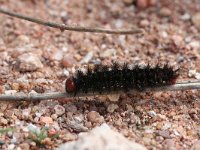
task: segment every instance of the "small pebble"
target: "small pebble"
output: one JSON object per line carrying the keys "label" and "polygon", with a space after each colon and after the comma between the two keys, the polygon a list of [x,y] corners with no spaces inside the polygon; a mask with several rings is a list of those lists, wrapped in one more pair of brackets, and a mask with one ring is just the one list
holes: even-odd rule
{"label": "small pebble", "polygon": [[0,92],[1,94],[5,92],[5,88],[4,87],[0,85]]}
{"label": "small pebble", "polygon": [[67,67],[73,67],[74,64],[75,66],[76,62],[74,58],[73,60],[73,56],[69,55],[65,55],[62,60],[62,63],[63,67],[69,68]]}
{"label": "small pebble", "polygon": [[43,139],[41,143],[45,145],[52,145],[52,143],[51,138],[47,138],[49,137],[45,138],[44,141]]}
{"label": "small pebble", "polygon": [[87,115],[88,120],[92,123],[101,123],[103,120],[103,118],[98,112],[94,111],[90,111]]}
{"label": "small pebble", "polygon": [[136,0],[123,0],[124,4],[129,5],[134,4],[132,3]]}
{"label": "small pebble", "polygon": [[68,77],[70,74],[68,70],[64,68],[63,70],[63,74]]}
{"label": "small pebble", "polygon": [[157,0],[148,0],[150,6],[154,6],[157,2]]}
{"label": "small pebble", "polygon": [[17,60],[16,67],[20,71],[24,72],[29,71],[36,71],[38,69],[43,68],[43,65],[40,60],[38,56],[32,53],[27,53],[20,55]]}
{"label": "small pebble", "polygon": [[63,57],[63,52],[58,50],[54,52],[50,55],[50,60],[52,60],[61,61]]}
{"label": "small pebble", "polygon": [[36,146],[36,142],[32,141],[30,143],[31,146]]}
{"label": "small pebble", "polygon": [[11,139],[11,143],[15,144],[16,142],[17,144],[17,139],[13,134],[13,138]]}
{"label": "small pebble", "polygon": [[193,108],[189,110],[188,113],[191,114],[197,114],[197,110]]}
{"label": "small pebble", "polygon": [[192,147],[191,150],[200,150],[200,140],[199,140],[195,142]]}
{"label": "small pebble", "polygon": [[146,8],[147,8],[147,7],[155,5],[157,2],[157,0],[138,0],[136,1],[137,3],[137,7],[139,8],[143,8],[141,9]]}
{"label": "small pebble", "polygon": [[31,110],[32,109],[26,109],[22,110],[22,115],[24,118],[28,118],[30,114]]}
{"label": "small pebble", "polygon": [[52,128],[48,130],[48,134],[51,136],[55,135],[57,132],[54,128]]}
{"label": "small pebble", "polygon": [[162,130],[166,130],[170,128],[171,128],[172,124],[169,122],[164,122],[164,124],[162,128]]}
{"label": "small pebble", "polygon": [[18,92],[15,90],[7,90],[6,92],[5,90],[5,95],[14,95]]}
{"label": "small pebble", "polygon": [[15,146],[15,144],[9,144],[8,146],[8,150],[14,150]]}
{"label": "small pebble", "polygon": [[30,43],[30,39],[29,36],[24,35],[20,35],[13,41],[12,45],[17,47],[22,46],[23,46]]}
{"label": "small pebble", "polygon": [[52,114],[51,117],[52,119],[56,120],[58,117],[58,115],[56,114]]}
{"label": "small pebble", "polygon": [[76,114],[78,115],[74,115],[74,120],[79,123],[82,123],[84,120],[84,115],[82,114]]}
{"label": "small pebble", "polygon": [[119,20],[116,20],[115,25],[116,28],[122,28],[123,26],[123,21],[121,19],[117,19]]}
{"label": "small pebble", "polygon": [[172,39],[176,45],[181,45],[183,41],[183,37],[179,35],[174,35],[173,34]]}
{"label": "small pebble", "polygon": [[20,144],[21,149],[24,150],[29,150],[30,149],[30,145],[27,143],[24,143]]}
{"label": "small pebble", "polygon": [[190,77],[194,77],[199,80],[200,80],[200,73],[195,70],[189,70],[188,76]]}
{"label": "small pebble", "polygon": [[13,89],[11,90],[15,90],[18,91],[20,87],[19,84],[20,83],[12,83],[11,88]]}
{"label": "small pebble", "polygon": [[180,136],[186,136],[186,131],[182,126],[178,126],[176,129]]}
{"label": "small pebble", "polygon": [[25,127],[23,131],[28,132],[29,130],[34,131],[35,130],[39,131],[39,128],[31,123],[29,123],[26,129]]}
{"label": "small pebble", "polygon": [[150,117],[155,117],[157,115],[156,112],[152,111],[149,111],[148,114]]}
{"label": "small pebble", "polygon": [[66,24],[69,17],[67,12],[66,11],[62,11],[60,14],[62,20],[64,24]]}
{"label": "small pebble", "polygon": [[75,54],[74,57],[77,61],[80,61],[82,57],[80,54]]}
{"label": "small pebble", "polygon": [[86,63],[87,64],[93,57],[93,51],[91,51],[79,62],[82,64]]}
{"label": "small pebble", "polygon": [[88,130],[88,128],[84,126],[82,126],[84,125],[75,121],[69,120],[69,118],[66,122],[67,126],[72,129],[74,130],[72,131],[79,132],[87,132]]}
{"label": "small pebble", "polygon": [[175,143],[176,142],[172,139],[167,139],[165,140],[164,141],[164,145],[165,149],[172,150],[176,150]]}
{"label": "small pebble", "polygon": [[198,41],[190,41],[192,42],[188,43],[188,46],[193,49],[195,50],[200,48],[200,42]]}
{"label": "small pebble", "polygon": [[161,130],[163,131],[158,131],[158,134],[164,138],[170,138],[170,134],[168,130]]}
{"label": "small pebble", "polygon": [[100,53],[100,57],[105,58],[109,58],[116,55],[116,49],[109,49],[105,51]]}
{"label": "small pebble", "polygon": [[150,22],[147,20],[145,19],[140,21],[140,25],[141,27],[145,27],[149,26]]}
{"label": "small pebble", "polygon": [[163,141],[165,139],[161,136],[156,136],[156,141],[160,142],[159,143]]}
{"label": "small pebble", "polygon": [[188,115],[189,114],[191,118],[198,121],[199,119],[198,115],[196,114],[198,114],[196,109],[192,108],[192,109],[188,111]]}
{"label": "small pebble", "polygon": [[192,15],[192,22],[195,26],[195,27],[200,29],[200,12],[196,13],[193,17]]}
{"label": "small pebble", "polygon": [[189,70],[188,76],[190,77],[194,77],[195,73],[196,75],[196,70]]}
{"label": "small pebble", "polygon": [[35,113],[36,117],[41,117],[42,115],[42,113],[37,112]]}
{"label": "small pebble", "polygon": [[112,113],[117,109],[120,107],[116,104],[110,104],[107,108],[107,112]]}
{"label": "small pebble", "polygon": [[156,126],[157,131],[158,130],[161,130],[163,127],[163,123],[162,122],[158,122]]}
{"label": "small pebble", "polygon": [[76,113],[78,109],[74,104],[66,104],[64,105],[66,112],[69,112]]}
{"label": "small pebble", "polygon": [[85,125],[87,128],[91,128],[92,127],[92,123],[90,122],[86,122]]}
{"label": "small pebble", "polygon": [[4,118],[0,118],[0,124],[3,125],[7,125],[8,123],[8,121]]}
{"label": "small pebble", "polygon": [[65,108],[64,107],[60,105],[56,105],[54,108],[56,114],[59,116],[63,115],[65,112]]}
{"label": "small pebble", "polygon": [[193,130],[188,130],[187,132],[187,136],[191,136],[189,137],[193,136],[193,137],[197,135],[197,133]]}
{"label": "small pebble", "polygon": [[120,97],[120,94],[111,94],[113,95],[109,95],[107,96],[109,100],[115,102],[113,101],[118,101]]}
{"label": "small pebble", "polygon": [[137,0],[137,7],[140,8],[144,8],[148,7],[148,0]]}
{"label": "small pebble", "polygon": [[175,136],[180,136],[180,133],[175,129],[174,128],[173,132]]}
{"label": "small pebble", "polygon": [[161,114],[157,114],[157,117],[163,120],[166,120],[166,116]]}
{"label": "small pebble", "polygon": [[181,18],[184,22],[185,21],[190,20],[191,17],[190,14],[186,13],[182,15]]}
{"label": "small pebble", "polygon": [[139,117],[133,113],[131,113],[130,118],[130,123],[140,125],[141,123],[141,121]]}
{"label": "small pebble", "polygon": [[40,120],[41,123],[48,124],[52,124],[53,123],[53,119],[50,117],[41,117]]}
{"label": "small pebble", "polygon": [[164,7],[160,9],[160,16],[165,17],[169,17],[171,14],[172,13],[171,10],[165,7]]}
{"label": "small pebble", "polygon": [[64,136],[63,138],[62,136],[63,140],[68,141],[73,141],[77,139],[77,135],[70,133],[66,133]]}

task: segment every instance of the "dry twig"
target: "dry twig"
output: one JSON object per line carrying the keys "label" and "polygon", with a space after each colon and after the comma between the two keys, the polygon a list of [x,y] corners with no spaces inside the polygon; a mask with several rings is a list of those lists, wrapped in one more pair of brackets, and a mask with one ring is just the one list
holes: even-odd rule
{"label": "dry twig", "polygon": [[[53,99],[70,98],[74,98],[74,96],[70,94],[66,93],[54,92],[56,93],[52,93],[36,94],[31,93],[29,94],[24,94],[8,95],[0,95],[0,101],[29,101],[44,100]],[[200,89],[200,82],[189,82],[185,83],[178,83],[174,85],[158,87],[154,88],[149,88],[144,91],[144,92],[159,91],[170,91],[187,90],[196,89]],[[121,93],[124,91],[118,92],[114,92],[113,90],[113,92],[98,94],[100,93],[82,93],[78,95],[75,96],[77,97],[81,97],[97,95],[107,95]],[[132,90],[128,92],[131,93],[137,92],[139,91],[133,90]]]}
{"label": "dry twig", "polygon": [[138,28],[124,29],[114,29],[96,28],[86,27],[78,26],[74,26],[62,24],[55,23],[51,22],[47,22],[43,20],[34,18],[32,17],[26,16],[21,14],[8,11],[1,8],[0,9],[0,13],[1,13],[18,18],[32,22],[46,26],[54,28],[57,28],[61,30],[62,31],[67,30],[81,32],[93,32],[98,33],[115,34],[135,34],[144,33],[144,31],[143,30]]}

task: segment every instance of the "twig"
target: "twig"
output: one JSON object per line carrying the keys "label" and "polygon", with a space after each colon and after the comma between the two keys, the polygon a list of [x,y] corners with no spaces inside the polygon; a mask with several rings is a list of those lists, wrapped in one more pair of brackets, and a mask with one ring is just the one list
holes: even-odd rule
{"label": "twig", "polygon": [[[56,93],[32,94],[34,93],[27,94],[23,94],[7,95],[0,95],[0,101],[29,101],[44,100],[53,99],[70,98],[75,98],[73,95],[66,93],[55,92]],[[182,83],[178,83],[174,85],[158,87],[153,88],[149,88],[143,91],[143,92],[160,91],[170,91],[187,90],[196,89],[200,89],[200,81],[198,82],[192,82]],[[97,95],[107,95],[114,94],[123,93],[123,91],[118,92],[112,91],[114,92],[104,93],[100,93],[102,94],[96,93],[81,93],[75,96],[77,97],[81,97]],[[128,92],[130,93],[134,93],[139,91],[133,90],[132,90]]]}
{"label": "twig", "polygon": [[78,26],[74,26],[62,24],[55,23],[51,22],[47,22],[43,20],[34,18],[32,17],[26,16],[21,14],[8,11],[1,8],[0,9],[0,13],[1,13],[18,18],[32,22],[46,26],[54,28],[57,28],[61,30],[61,31],[68,30],[80,32],[93,32],[98,33],[115,34],[135,34],[144,33],[144,31],[143,30],[138,28],[124,29],[112,29],[96,28],[86,27]]}

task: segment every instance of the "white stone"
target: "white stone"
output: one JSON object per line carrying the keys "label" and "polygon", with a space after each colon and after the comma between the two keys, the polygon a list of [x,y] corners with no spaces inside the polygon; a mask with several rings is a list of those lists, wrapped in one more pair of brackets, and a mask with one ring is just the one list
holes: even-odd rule
{"label": "white stone", "polygon": [[157,115],[156,112],[152,111],[149,111],[148,114],[150,117],[155,117]]}
{"label": "white stone", "polygon": [[200,42],[198,41],[192,41],[187,45],[189,46],[193,49],[199,49],[200,47]]}
{"label": "white stone", "polygon": [[115,24],[116,28],[122,28],[123,26],[123,21],[121,19],[117,19],[119,20],[116,20]]}
{"label": "white stone", "polygon": [[8,144],[8,150],[14,150],[15,146],[14,144],[10,144],[9,146]]}
{"label": "white stone", "polygon": [[170,128],[171,128],[172,124],[169,122],[165,122],[162,128],[162,130],[166,130]]}
{"label": "white stone", "polygon": [[189,20],[191,18],[190,14],[186,13],[185,14],[181,16],[181,19],[185,21]]}
{"label": "white stone", "polygon": [[166,31],[162,31],[164,32],[161,32],[161,36],[164,38],[167,38],[168,37],[168,33]]}
{"label": "white stone", "polygon": [[29,125],[28,123],[27,129],[30,131],[36,131],[36,129],[39,133],[39,128],[31,123]]}
{"label": "white stone", "polygon": [[189,70],[188,76],[191,77],[192,77],[196,74],[196,70]]}
{"label": "white stone", "polygon": [[22,115],[26,118],[28,118],[30,114],[31,110],[32,109],[25,109],[22,111]]}
{"label": "white stone", "polygon": [[69,76],[70,74],[68,70],[64,68],[63,70],[63,74],[66,76]]}
{"label": "white stone", "polygon": [[100,52],[100,57],[104,58],[108,58],[116,55],[116,49],[109,49],[105,51],[101,53]]}
{"label": "white stone", "polygon": [[87,63],[91,60],[93,56],[93,52],[91,51],[79,62],[82,64]]}
{"label": "white stone", "polygon": [[54,53],[53,59],[59,61],[63,58],[63,52],[62,51],[58,51]]}
{"label": "white stone", "polygon": [[79,135],[79,137],[77,141],[74,141],[66,143],[57,148],[56,150],[87,150],[85,149],[90,150],[147,150],[145,147],[137,143],[130,141],[127,139],[122,135],[110,129],[110,127],[106,124],[104,124],[99,127],[97,127],[92,130],[88,133],[83,134]]}
{"label": "white stone", "polygon": [[32,53],[27,53],[20,55],[18,58],[17,63],[17,67],[19,70],[24,72],[25,71],[34,71],[40,68],[43,68],[43,65],[40,60],[38,56]]}
{"label": "white stone", "polygon": [[190,77],[194,77],[199,80],[200,80],[200,73],[195,70],[189,70],[188,76]]}
{"label": "white stone", "polygon": [[174,129],[173,132],[175,136],[180,136],[180,135],[177,130]]}

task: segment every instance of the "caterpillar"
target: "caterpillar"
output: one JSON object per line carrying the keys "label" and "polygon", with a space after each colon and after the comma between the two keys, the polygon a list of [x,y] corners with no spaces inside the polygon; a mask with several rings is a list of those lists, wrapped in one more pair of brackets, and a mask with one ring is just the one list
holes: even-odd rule
{"label": "caterpillar", "polygon": [[110,67],[106,65],[96,65],[92,68],[88,65],[86,73],[80,70],[77,71],[75,75],[68,78],[65,83],[65,89],[67,93],[75,94],[74,95],[74,96],[78,93],[98,92],[99,93],[113,91],[122,91],[127,92],[132,89],[139,90],[137,91],[142,91],[146,88],[151,88],[159,86],[176,84],[175,83],[178,76],[179,76],[178,71],[179,69],[174,70],[172,66],[171,68],[168,64],[161,65],[157,64],[157,65],[153,67],[149,65],[149,64],[142,67],[138,65],[133,66],[132,68],[126,63],[122,64],[124,65],[120,65],[117,63],[113,63]]}

